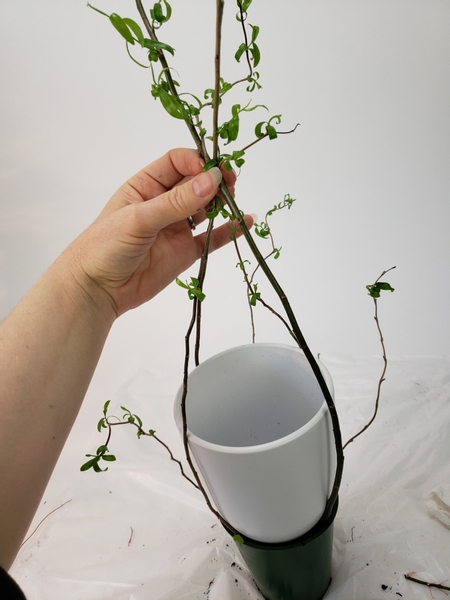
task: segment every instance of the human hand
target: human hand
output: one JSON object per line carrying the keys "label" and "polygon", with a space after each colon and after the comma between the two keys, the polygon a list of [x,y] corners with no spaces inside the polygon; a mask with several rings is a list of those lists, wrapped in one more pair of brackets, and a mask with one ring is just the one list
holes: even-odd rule
{"label": "human hand", "polygon": [[[214,168],[204,173],[199,155],[195,150],[177,149],[171,151],[142,170],[121,186],[113,196],[97,219],[67,250],[65,256],[71,261],[71,270],[86,292],[103,306],[105,302],[111,306],[115,317],[147,301],[158,293],[201,256],[205,240],[205,233],[194,235],[186,217],[192,216],[196,225],[205,220],[205,207],[215,195],[222,176],[230,190],[234,192],[235,174]],[[226,223],[212,231],[210,251],[214,251],[230,241],[230,224]],[[252,224],[251,217],[245,217],[248,225]]]}

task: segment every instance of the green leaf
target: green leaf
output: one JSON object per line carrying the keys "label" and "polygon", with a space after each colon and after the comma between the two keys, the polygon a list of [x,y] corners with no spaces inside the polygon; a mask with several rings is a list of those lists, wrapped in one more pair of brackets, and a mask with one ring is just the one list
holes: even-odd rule
{"label": "green leaf", "polygon": [[240,261],[236,264],[236,267],[238,267],[242,270],[245,270],[245,263],[251,264],[249,260],[245,259],[246,260]]}
{"label": "green leaf", "polygon": [[258,82],[260,76],[258,72],[254,71],[252,76],[251,74],[247,77],[247,81],[252,85],[247,86],[246,91],[249,92],[253,92],[256,88],[259,89],[262,87]]}
{"label": "green leaf", "polygon": [[135,41],[133,36],[123,19],[116,13],[112,13],[109,17],[110,21],[115,28],[122,36],[126,41],[132,45],[134,45]]}
{"label": "green leaf", "polygon": [[238,62],[240,62],[240,60],[243,54],[245,53],[248,48],[248,47],[245,43],[241,43],[238,49],[235,54],[235,60]]}
{"label": "green leaf", "polygon": [[252,306],[256,306],[257,301],[261,296],[261,295],[258,291],[257,293],[258,285],[256,284],[253,285],[254,293],[253,291],[250,295],[249,293],[249,299],[250,303]]}
{"label": "green leaf", "polygon": [[169,52],[173,57],[175,53],[175,49],[171,46],[165,43],[159,41],[155,41],[148,38],[144,39],[143,47],[144,47],[150,50],[161,51],[165,51]]}
{"label": "green leaf", "polygon": [[391,287],[389,283],[385,282],[378,282],[377,284],[381,291],[382,290],[391,291],[391,292],[395,291],[395,289]]}
{"label": "green leaf", "polygon": [[167,0],[163,0],[166,12],[165,15],[162,8],[161,2],[156,3],[150,11],[151,18],[155,21],[161,25],[166,22],[170,19],[172,13],[172,9]]}
{"label": "green leaf", "polygon": [[141,46],[144,47],[144,36],[141,27],[134,20],[127,18],[123,18],[123,23],[133,32]]}
{"label": "green leaf", "polygon": [[371,285],[367,285],[366,288],[368,291],[368,293],[372,298],[379,299],[381,290],[392,291],[390,292],[396,291],[391,287],[389,283],[383,282],[377,282]]}
{"label": "green leaf", "polygon": [[250,26],[252,29],[252,36],[251,41],[254,42],[257,38],[259,34],[260,28],[261,27],[257,26],[250,25]]}
{"label": "green leaf", "polygon": [[113,455],[108,454],[108,455],[101,456],[103,460],[108,462],[112,462],[116,461],[116,457]]}
{"label": "green leaf", "polygon": [[102,469],[99,467],[98,460],[96,460],[93,464],[92,466],[95,472],[100,473],[98,472],[102,472],[108,470],[106,467],[106,469]]}
{"label": "green leaf", "polygon": [[188,290],[189,288],[189,286],[187,285],[178,278],[175,279],[177,280],[175,280],[177,284],[178,285],[183,288]]}
{"label": "green leaf", "polygon": [[165,110],[173,117],[182,120],[186,120],[186,114],[184,108],[180,102],[171,95],[165,91],[161,86],[158,95]]}
{"label": "green leaf", "polygon": [[238,543],[243,545],[244,544],[244,540],[240,534],[236,534],[233,536],[233,540]]}
{"label": "green leaf", "polygon": [[106,445],[102,445],[98,447],[97,452],[97,456],[103,453],[108,451],[108,449]]}
{"label": "green leaf", "polygon": [[101,418],[97,425],[97,429],[100,433],[102,428],[106,428],[107,427],[106,423],[106,419],[105,418]]}
{"label": "green leaf", "polygon": [[277,138],[277,133],[274,127],[273,126],[268,124],[266,129],[269,139],[272,140]]}
{"label": "green leaf", "polygon": [[160,3],[156,3],[151,11],[151,15],[154,20],[160,23],[164,22],[164,16],[162,10],[161,4]]}
{"label": "green leaf", "polygon": [[254,225],[255,233],[260,237],[264,239],[268,237],[270,233],[270,229],[269,225],[265,222],[261,222],[260,224],[256,223]]}
{"label": "green leaf", "polygon": [[110,403],[110,400],[106,401],[108,402],[105,402],[103,409],[103,413],[106,418],[106,414]]}
{"label": "green leaf", "polygon": [[216,166],[218,166],[219,162],[218,160],[214,159],[210,159],[203,167],[202,171],[205,172]]}
{"label": "green leaf", "polygon": [[80,467],[80,471],[86,471],[91,468],[92,468],[94,464],[97,460],[96,458],[90,460],[85,463]]}
{"label": "green leaf", "polygon": [[205,214],[206,218],[211,219],[216,218],[219,214],[219,208],[213,205],[211,206],[210,206],[206,209]]}
{"label": "green leaf", "polygon": [[253,66],[256,68],[260,61],[261,56],[260,53],[259,47],[254,43],[253,43],[250,49],[252,55],[253,61]]}

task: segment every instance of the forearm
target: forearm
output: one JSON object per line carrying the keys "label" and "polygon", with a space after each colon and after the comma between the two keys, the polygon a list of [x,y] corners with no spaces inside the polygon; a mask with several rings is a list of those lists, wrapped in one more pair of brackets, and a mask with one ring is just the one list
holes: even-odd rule
{"label": "forearm", "polygon": [[108,306],[102,307],[70,273],[70,261],[67,252],[51,267],[5,321],[0,324],[0,564],[5,568],[9,567],[27,530],[78,412],[92,376],[114,317]]}

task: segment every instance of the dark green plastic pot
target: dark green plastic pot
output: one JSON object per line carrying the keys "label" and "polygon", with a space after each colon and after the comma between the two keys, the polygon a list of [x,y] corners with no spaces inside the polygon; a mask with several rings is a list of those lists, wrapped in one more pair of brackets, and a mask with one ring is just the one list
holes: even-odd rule
{"label": "dark green plastic pot", "polygon": [[255,580],[260,590],[267,600],[321,600],[328,589],[331,579],[331,566],[333,543],[333,524],[338,508],[337,500],[329,519],[319,521],[309,532],[292,541],[276,544],[265,543],[256,541],[243,536],[244,544],[236,543],[238,549]]}

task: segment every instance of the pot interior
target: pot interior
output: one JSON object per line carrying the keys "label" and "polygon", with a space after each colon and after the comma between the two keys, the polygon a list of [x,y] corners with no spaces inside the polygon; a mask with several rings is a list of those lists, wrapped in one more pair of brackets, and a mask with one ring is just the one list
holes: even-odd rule
{"label": "pot interior", "polygon": [[303,353],[294,347],[265,344],[254,344],[231,349],[208,360],[194,370],[189,377],[187,404],[187,419],[189,431],[202,440],[222,446],[239,447],[262,445],[281,439],[308,425],[324,404],[323,394]]}

